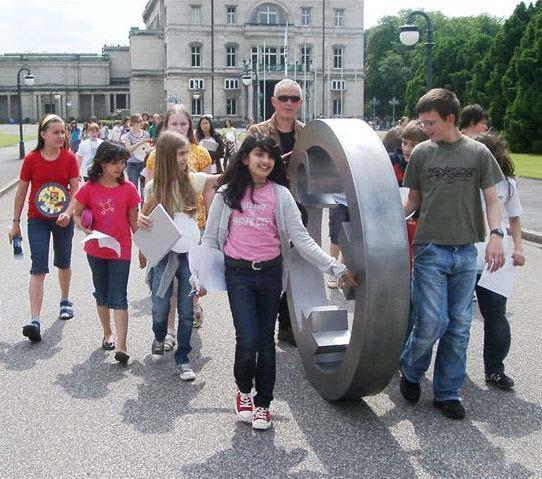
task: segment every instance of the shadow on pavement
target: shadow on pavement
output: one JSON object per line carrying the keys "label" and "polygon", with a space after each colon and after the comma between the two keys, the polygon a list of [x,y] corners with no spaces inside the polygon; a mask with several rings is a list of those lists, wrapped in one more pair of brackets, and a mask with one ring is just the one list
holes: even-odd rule
{"label": "shadow on pavement", "polygon": [[56,320],[48,327],[48,322],[42,322],[41,328],[42,341],[38,343],[32,343],[28,339],[24,339],[14,345],[9,344],[4,342],[0,343],[0,363],[5,364],[6,369],[17,371],[23,371],[31,369],[36,366],[37,362],[49,359],[62,350],[59,344],[62,339],[62,334],[66,321]]}
{"label": "shadow on pavement", "polygon": [[235,427],[234,433],[231,439],[231,447],[221,451],[202,463],[196,463],[181,467],[177,477],[196,477],[202,479],[214,479],[223,477],[240,478],[269,478],[273,477],[282,478],[317,479],[329,476],[313,471],[300,471],[290,472],[291,468],[296,468],[306,459],[308,452],[301,448],[296,448],[290,451],[275,445],[275,433],[273,429],[263,432],[252,431],[250,424],[245,424],[238,422]]}
{"label": "shadow on pavement", "polygon": [[[191,401],[198,395],[205,386],[203,382],[183,382],[179,377],[177,368],[175,364],[173,351],[165,354],[161,360],[154,362],[150,355],[150,338],[149,340],[149,354],[143,362],[135,361],[129,366],[130,373],[145,380],[142,384],[137,384],[137,398],[126,400],[123,407],[123,422],[130,424],[140,432],[152,434],[161,434],[169,432],[175,427],[175,420],[182,415],[202,411],[194,409],[190,406]],[[197,374],[210,358],[201,356],[201,340],[198,333],[193,333],[191,342],[192,346],[190,361]]]}
{"label": "shadow on pavement", "polygon": [[59,385],[69,394],[74,398],[83,399],[97,399],[102,398],[108,395],[110,391],[109,385],[124,378],[128,369],[116,363],[104,363],[110,354],[111,357],[114,352],[107,352],[100,348],[94,351],[83,363],[74,365],[71,372],[67,374],[58,374],[55,383]]}

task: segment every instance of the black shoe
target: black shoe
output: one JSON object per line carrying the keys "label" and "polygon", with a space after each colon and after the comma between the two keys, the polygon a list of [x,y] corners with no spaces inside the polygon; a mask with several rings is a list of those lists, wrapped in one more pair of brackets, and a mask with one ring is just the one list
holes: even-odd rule
{"label": "black shoe", "polygon": [[102,349],[106,350],[107,351],[114,350],[116,346],[114,341],[108,342],[107,342],[105,337],[103,337],[102,342]]}
{"label": "black shoe", "polygon": [[120,363],[120,364],[125,365],[127,364],[130,356],[124,352],[120,351],[116,351],[114,355],[114,359]]}
{"label": "black shoe", "polygon": [[287,328],[289,329],[279,329],[278,334],[278,340],[281,341],[285,342],[295,347],[296,346],[296,342],[295,337],[293,333],[292,328]]}
{"label": "black shoe", "polygon": [[433,400],[433,405],[441,410],[444,415],[450,418],[455,419],[463,419],[467,413],[459,400],[447,400],[443,401]]}
{"label": "black shoe", "polygon": [[24,326],[22,331],[23,335],[33,342],[37,342],[41,341],[40,324],[39,322],[35,321],[32,322]]}
{"label": "black shoe", "polygon": [[485,381],[486,379],[486,383],[493,385],[501,389],[505,389],[506,390],[514,388],[514,380],[503,373],[492,373],[490,374],[486,374]]}
{"label": "black shoe", "polygon": [[400,384],[400,391],[403,396],[408,402],[415,403],[419,401],[421,393],[421,388],[419,383],[415,383],[410,381],[406,378],[404,374],[402,374]]}

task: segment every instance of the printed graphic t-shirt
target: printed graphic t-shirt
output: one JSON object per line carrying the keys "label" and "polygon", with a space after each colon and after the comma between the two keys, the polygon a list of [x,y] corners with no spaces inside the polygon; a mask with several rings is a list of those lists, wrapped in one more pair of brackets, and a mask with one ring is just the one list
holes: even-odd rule
{"label": "printed graphic t-shirt", "polygon": [[134,185],[129,180],[112,188],[105,187],[98,182],[86,182],[77,193],[75,197],[82,206],[91,210],[93,217],[92,229],[106,234],[118,240],[122,249],[120,259],[112,249],[99,247],[97,239],[86,242],[84,248],[87,254],[98,258],[130,260],[132,240],[129,219],[129,211],[137,206],[140,202],[140,197]]}
{"label": "printed graphic t-shirt", "polygon": [[419,221],[414,240],[415,244],[463,245],[483,241],[485,236],[480,191],[496,184],[504,178],[498,164],[486,146],[463,135],[456,142],[435,142],[428,140],[420,143],[414,148],[406,170],[403,186],[420,191],[422,199]]}
{"label": "printed graphic t-shirt", "polygon": [[28,219],[34,218],[46,220],[51,220],[53,219],[40,213],[37,208],[35,202],[36,197],[39,192],[41,187],[49,183],[55,183],[61,186],[64,190],[69,191],[69,185],[70,179],[79,178],[79,174],[77,162],[75,157],[72,153],[65,149],[61,149],[59,155],[55,160],[51,161],[46,160],[41,154],[41,152],[32,151],[26,155],[20,173],[20,180],[31,183],[30,193],[28,201]]}
{"label": "printed graphic t-shirt", "polygon": [[241,202],[242,212],[233,209],[230,216],[228,233],[224,247],[224,253],[231,258],[259,262],[274,259],[280,255],[280,241],[274,215],[276,204],[276,196],[273,182],[269,182],[264,187],[255,189],[253,194],[254,202],[252,202],[251,193],[252,189],[248,188]]}

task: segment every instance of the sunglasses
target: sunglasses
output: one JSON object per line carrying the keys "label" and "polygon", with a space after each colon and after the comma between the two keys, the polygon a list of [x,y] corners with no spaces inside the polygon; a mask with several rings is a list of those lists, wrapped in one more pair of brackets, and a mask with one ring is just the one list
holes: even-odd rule
{"label": "sunglasses", "polygon": [[294,96],[285,95],[281,95],[277,97],[277,100],[281,102],[281,103],[285,103],[289,100],[293,103],[298,103],[301,99],[301,97],[299,96],[294,95]]}

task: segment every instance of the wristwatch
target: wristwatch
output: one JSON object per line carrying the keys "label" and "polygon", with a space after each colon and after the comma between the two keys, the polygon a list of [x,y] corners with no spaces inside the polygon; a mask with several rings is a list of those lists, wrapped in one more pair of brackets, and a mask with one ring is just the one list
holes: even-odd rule
{"label": "wristwatch", "polygon": [[490,231],[490,235],[494,234],[500,237],[501,239],[504,238],[504,233],[502,229],[500,228],[495,228]]}

